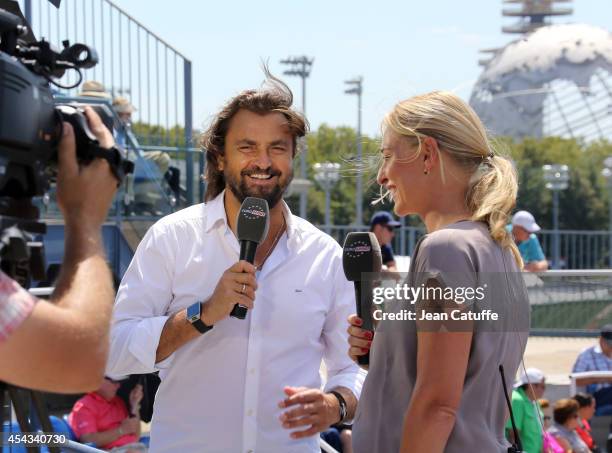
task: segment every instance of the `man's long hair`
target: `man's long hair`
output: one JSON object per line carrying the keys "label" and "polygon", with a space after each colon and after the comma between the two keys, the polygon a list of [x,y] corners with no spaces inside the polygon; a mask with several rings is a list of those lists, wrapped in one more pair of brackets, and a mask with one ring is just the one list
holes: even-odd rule
{"label": "man's long hair", "polygon": [[266,76],[266,80],[262,88],[258,90],[245,90],[230,100],[215,117],[206,131],[202,135],[200,143],[206,154],[207,165],[205,175],[207,186],[205,197],[205,201],[212,200],[225,189],[225,179],[222,171],[218,169],[219,157],[225,154],[225,141],[231,120],[240,110],[244,109],[262,115],[277,112],[285,116],[289,130],[293,139],[293,155],[295,156],[297,149],[297,139],[304,136],[308,130],[308,123],[304,116],[291,108],[293,101],[293,94],[286,84],[272,75],[265,64],[263,69]]}

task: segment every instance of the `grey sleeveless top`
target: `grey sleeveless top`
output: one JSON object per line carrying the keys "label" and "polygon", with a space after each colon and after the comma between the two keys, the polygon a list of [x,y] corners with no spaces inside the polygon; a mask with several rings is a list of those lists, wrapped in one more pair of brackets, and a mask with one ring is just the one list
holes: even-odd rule
{"label": "grey sleeveless top", "polygon": [[[463,453],[467,451],[506,452],[508,444],[504,436],[504,426],[508,414],[499,369],[500,364],[504,366],[506,381],[511,387],[527,342],[529,327],[529,307],[527,291],[521,274],[510,250],[503,250],[491,237],[485,224],[479,222],[461,221],[425,236],[418,243],[414,253],[407,281],[416,288],[423,280],[423,275],[436,279],[440,286],[454,289],[467,282],[473,286],[486,286],[489,294],[486,301],[491,309],[498,312],[500,319],[494,322],[475,322],[461,400],[455,423],[445,449],[445,453]],[[383,319],[378,325],[371,350],[369,371],[363,388],[353,426],[353,445],[355,453],[393,453],[399,451],[404,417],[411,399],[417,375],[417,334],[414,322]],[[385,303],[384,312],[396,312],[411,307],[403,303]]]}
{"label": "grey sleeveless top", "polygon": [[562,425],[555,423],[548,429],[548,432],[554,436],[563,438],[568,441],[572,449],[573,453],[589,453],[590,451],[588,447],[580,437],[576,431],[569,429]]}

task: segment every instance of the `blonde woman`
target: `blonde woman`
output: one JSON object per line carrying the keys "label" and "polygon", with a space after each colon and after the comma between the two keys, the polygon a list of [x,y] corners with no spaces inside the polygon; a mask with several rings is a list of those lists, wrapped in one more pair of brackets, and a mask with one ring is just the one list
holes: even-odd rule
{"label": "blonde woman", "polygon": [[[349,354],[354,360],[371,349],[369,373],[364,386],[353,428],[353,445],[355,453],[388,452],[416,453],[507,452],[508,442],[503,438],[507,413],[499,369],[503,365],[507,382],[512,382],[525,348],[528,332],[528,304],[526,288],[520,274],[522,262],[518,251],[505,227],[517,193],[516,174],[510,161],[494,153],[481,121],[468,105],[451,93],[433,92],[399,102],[385,118],[383,124],[382,162],[377,179],[382,189],[394,203],[394,211],[399,216],[417,214],[426,225],[427,233],[418,243],[413,254],[408,282],[414,285],[423,280],[427,286],[457,289],[460,282],[479,284],[485,272],[499,276],[492,298],[496,307],[506,309],[499,320],[501,327],[488,323],[484,328],[480,320],[445,322],[381,320],[374,336],[360,328],[361,320],[353,315],[349,320]],[[460,314],[470,312],[456,299],[445,305],[434,298],[416,303],[425,311],[434,307],[440,313],[457,306]]]}

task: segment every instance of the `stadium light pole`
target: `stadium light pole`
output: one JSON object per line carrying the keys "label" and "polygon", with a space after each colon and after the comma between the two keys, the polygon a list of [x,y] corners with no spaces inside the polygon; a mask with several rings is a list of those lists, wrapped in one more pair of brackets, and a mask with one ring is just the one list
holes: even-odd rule
{"label": "stadium light pole", "polygon": [[[362,101],[363,81],[363,77],[358,77],[344,82],[348,86],[344,93],[348,94],[353,94],[357,95],[358,102],[358,106],[356,146],[357,152],[356,159],[358,163],[362,162],[362,141],[361,137],[362,121]],[[356,183],[356,225],[359,226],[363,224],[363,213],[362,211],[363,199],[362,176],[361,171],[358,171]]]}
{"label": "stadium light pole", "polygon": [[609,252],[608,250],[609,258],[609,267],[612,268],[612,156],[605,158],[603,163],[604,167],[602,170],[602,174],[606,180],[607,184],[609,200],[608,199],[609,215]]}
{"label": "stadium light pole", "polygon": [[[299,76],[302,81],[302,113],[306,116],[306,79],[309,77],[314,59],[306,56],[301,56],[299,57],[290,57],[280,61],[281,64],[289,66],[289,68],[283,72],[284,75],[293,76]],[[307,148],[306,138],[304,136],[302,151],[300,158],[300,177],[304,182],[307,178],[306,172],[307,166],[306,156]],[[302,183],[303,188],[300,192],[300,206],[299,210],[301,218],[306,218],[307,210],[307,196],[308,186],[303,184]]]}
{"label": "stadium light pole", "polygon": [[340,164],[328,162],[316,163],[313,165],[315,181],[322,187],[325,192],[325,229],[328,234],[330,234],[331,224],[331,210],[330,206],[331,202],[330,195],[333,187],[339,179],[340,175]]}
{"label": "stadium light pole", "polygon": [[542,167],[546,184],[546,188],[552,190],[553,194],[553,269],[558,269],[560,261],[560,243],[559,220],[559,191],[567,189],[569,181],[569,166],[562,164],[547,164]]}

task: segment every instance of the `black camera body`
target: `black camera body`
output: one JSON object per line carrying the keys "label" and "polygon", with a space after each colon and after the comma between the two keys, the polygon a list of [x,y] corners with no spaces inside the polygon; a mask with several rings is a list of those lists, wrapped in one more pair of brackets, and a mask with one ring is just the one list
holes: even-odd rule
{"label": "black camera body", "polygon": [[[107,152],[102,151],[94,134],[90,131],[83,109],[85,104],[61,103],[54,100],[51,84],[65,89],[75,87],[62,87],[54,79],[61,77],[69,69],[75,70],[81,75],[80,69],[93,67],[98,61],[96,51],[82,44],[71,45],[67,40],[63,42],[64,49],[57,53],[46,40],[35,41],[23,19],[0,8],[0,197],[19,199],[44,195],[50,181],[54,176],[54,165],[57,161],[57,148],[62,135],[62,121],[68,121],[75,131],[78,161],[84,165],[96,158],[107,159],[120,183],[125,174],[133,171],[133,163],[125,159],[125,155],[117,148]],[[113,116],[105,105],[92,105],[112,132]]]}
{"label": "black camera body", "polygon": [[[103,149],[89,127],[83,109],[86,104],[63,102],[54,98],[52,86],[69,89],[77,86],[82,80],[81,69],[93,67],[98,61],[96,51],[82,44],[74,44],[64,41],[62,50],[58,52],[44,39],[37,41],[15,2],[0,0],[0,269],[27,288],[31,279],[40,280],[44,277],[44,255],[41,250],[41,243],[34,241],[35,237],[46,232],[46,225],[38,220],[38,211],[31,198],[44,195],[50,183],[57,175],[57,151],[63,132],[63,122],[71,123],[75,136],[77,158],[80,164],[86,165],[96,158],[106,159],[119,183],[125,174],[133,171],[133,163],[126,159],[123,151],[116,147],[109,150]],[[93,104],[92,108],[97,111],[105,125],[112,131],[113,113],[107,105]],[[80,77],[74,86],[62,86],[57,82],[67,70],[75,70]]]}
{"label": "black camera body", "polygon": [[55,108],[52,92],[46,79],[34,73],[15,58],[0,51],[0,116],[0,196],[19,197],[27,198],[41,195],[46,191],[48,183],[45,170],[53,155],[59,142],[61,130],[58,126],[60,118]]}

